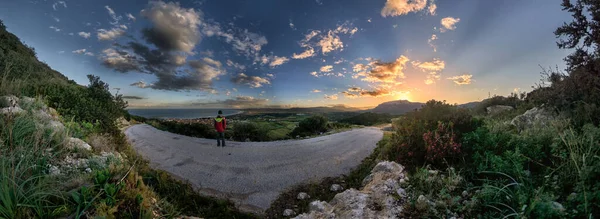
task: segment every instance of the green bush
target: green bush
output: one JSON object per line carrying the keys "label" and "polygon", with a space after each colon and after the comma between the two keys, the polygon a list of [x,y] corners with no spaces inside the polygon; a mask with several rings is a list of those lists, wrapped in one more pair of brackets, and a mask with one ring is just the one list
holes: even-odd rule
{"label": "green bush", "polygon": [[392,118],[394,117],[389,114],[383,114],[368,112],[364,113],[362,113],[358,115],[343,119],[338,122],[343,123],[345,123],[359,125],[369,126],[387,123],[390,123]]}
{"label": "green bush", "polygon": [[290,134],[291,137],[300,136],[302,137],[307,136],[318,134],[322,132],[327,132],[328,128],[327,124],[328,124],[327,118],[323,116],[319,115],[315,115],[307,118],[299,122],[299,124]]}
{"label": "green bush", "polygon": [[240,122],[233,125],[233,131],[232,136],[234,140],[241,141],[246,141],[247,138],[251,141],[264,141],[268,140],[267,134],[263,128],[255,123],[251,122]]}
{"label": "green bush", "polygon": [[440,101],[430,100],[422,108],[416,111],[408,113],[395,121],[396,132],[391,143],[392,147],[387,147],[386,153],[389,159],[397,161],[405,165],[413,167],[427,164],[433,164],[437,167],[446,167],[441,163],[448,164],[452,164],[454,160],[444,160],[445,156],[441,156],[441,160],[436,160],[432,162],[427,162],[425,157],[435,157],[435,155],[427,153],[435,153],[433,149],[428,151],[428,146],[424,137],[428,133],[435,132],[440,124],[451,127],[452,139],[461,139],[463,133],[471,132],[481,125],[481,120],[473,118],[467,109],[460,109],[455,106]]}

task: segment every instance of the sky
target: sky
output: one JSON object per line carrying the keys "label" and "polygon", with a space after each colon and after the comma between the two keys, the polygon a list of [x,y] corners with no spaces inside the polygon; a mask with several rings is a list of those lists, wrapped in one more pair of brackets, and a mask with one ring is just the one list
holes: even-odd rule
{"label": "sky", "polygon": [[564,68],[564,59],[571,51],[558,49],[553,31],[565,22],[572,20],[569,14],[561,10],[561,0],[503,0],[493,1],[471,0],[305,0],[290,1],[272,0],[251,1],[243,0],[140,1],[41,0],[0,0],[0,16],[9,31],[17,35],[24,43],[35,48],[39,59],[79,84],[87,85],[87,74],[96,75],[109,84],[112,92],[124,95],[131,108],[241,108],[264,107],[303,107],[343,105],[354,107],[373,107],[383,102],[403,99],[419,103],[434,99],[458,104],[485,99],[492,95],[507,95],[513,92],[527,92],[539,81],[542,68]]}

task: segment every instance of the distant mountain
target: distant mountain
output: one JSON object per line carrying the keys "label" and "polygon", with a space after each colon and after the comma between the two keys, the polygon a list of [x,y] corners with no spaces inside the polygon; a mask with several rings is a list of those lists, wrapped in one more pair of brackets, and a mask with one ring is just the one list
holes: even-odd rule
{"label": "distant mountain", "polygon": [[473,101],[475,102],[470,102],[458,105],[458,108],[463,108],[470,109],[475,108],[478,104],[482,103],[479,101]]}
{"label": "distant mountain", "polygon": [[406,100],[399,100],[395,101],[385,102],[380,104],[376,107],[371,110],[371,112],[378,113],[386,113],[394,115],[398,115],[406,113],[420,108],[424,103],[415,102],[411,102]]}

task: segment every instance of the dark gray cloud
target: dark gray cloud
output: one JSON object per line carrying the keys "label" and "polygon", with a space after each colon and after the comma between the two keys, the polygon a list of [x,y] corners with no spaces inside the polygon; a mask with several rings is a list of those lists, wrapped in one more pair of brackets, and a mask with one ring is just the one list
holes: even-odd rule
{"label": "dark gray cloud", "polygon": [[265,78],[257,76],[249,76],[243,73],[240,73],[231,79],[232,82],[238,84],[242,84],[250,86],[252,88],[256,88],[261,87],[266,84],[270,84],[269,78]]}
{"label": "dark gray cloud", "polygon": [[144,97],[136,96],[124,96],[121,98],[126,99],[132,99],[136,100],[145,99]]}

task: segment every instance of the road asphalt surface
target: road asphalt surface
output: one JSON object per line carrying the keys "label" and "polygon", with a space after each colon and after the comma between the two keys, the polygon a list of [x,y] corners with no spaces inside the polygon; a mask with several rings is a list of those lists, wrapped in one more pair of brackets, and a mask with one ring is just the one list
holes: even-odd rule
{"label": "road asphalt surface", "polygon": [[189,181],[201,194],[221,198],[231,199],[240,210],[262,214],[283,190],[298,184],[313,181],[317,181],[325,177],[333,177],[348,173],[370,154],[384,134],[379,128],[370,127],[352,130],[308,139],[267,142],[236,142],[228,141],[226,147],[217,147],[217,140],[188,137],[159,130],[149,125],[141,124],[127,128],[125,133],[137,152],[150,161],[152,167],[166,171],[181,179]]}

